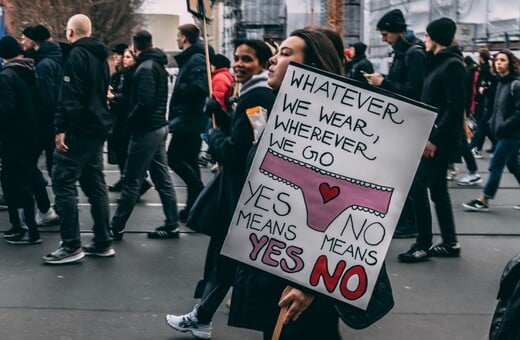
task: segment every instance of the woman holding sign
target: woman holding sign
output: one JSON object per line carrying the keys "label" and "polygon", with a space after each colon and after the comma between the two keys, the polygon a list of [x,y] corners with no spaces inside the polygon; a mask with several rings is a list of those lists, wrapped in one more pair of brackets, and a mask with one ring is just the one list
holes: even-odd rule
{"label": "woman holding sign", "polygon": [[[229,321],[229,325],[262,331],[265,339],[323,339],[332,340],[341,339],[338,326],[339,318],[354,328],[365,328],[386,314],[394,305],[389,281],[384,266],[380,272],[372,298],[366,311],[326,297],[302,287],[297,287],[285,280],[262,271],[241,265],[238,270],[235,279]],[[276,93],[280,88],[288,66],[291,61],[308,65],[336,74],[342,74],[343,69],[338,56],[331,42],[323,33],[305,30],[296,30],[281,44],[278,54],[270,59],[268,83]],[[282,322],[283,326],[279,337],[278,331]]]}
{"label": "woman holding sign", "polygon": [[206,105],[206,112],[210,114],[215,113],[217,122],[221,122],[223,126],[231,126],[231,129],[217,127],[209,132],[209,152],[222,168],[218,185],[217,210],[218,214],[214,224],[213,233],[208,247],[204,272],[204,278],[196,289],[195,296],[201,296],[201,303],[195,307],[191,313],[184,315],[167,315],[166,318],[169,325],[176,330],[184,332],[189,331],[196,337],[207,339],[211,338],[211,321],[215,312],[225,297],[232,283],[236,267],[234,262],[219,255],[241,191],[247,175],[247,156],[262,131],[274,101],[274,96],[271,89],[267,84],[267,72],[265,68],[272,54],[267,44],[259,40],[242,40],[237,42],[235,46],[233,68],[236,81],[241,85],[238,99],[234,113],[230,124],[226,124],[225,120],[230,118],[221,110],[212,110],[220,106],[213,97]]}

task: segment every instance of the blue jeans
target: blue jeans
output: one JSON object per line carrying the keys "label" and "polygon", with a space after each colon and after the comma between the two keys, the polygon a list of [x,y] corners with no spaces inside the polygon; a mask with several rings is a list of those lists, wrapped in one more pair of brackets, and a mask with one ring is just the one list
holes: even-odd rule
{"label": "blue jeans", "polygon": [[55,196],[55,202],[61,222],[60,232],[64,247],[77,248],[81,246],[79,221],[78,215],[76,182],[79,180],[81,188],[87,197],[91,206],[91,212],[94,222],[94,243],[100,247],[108,246],[111,242],[108,231],[109,213],[108,195],[103,172],[103,146],[105,141],[103,138],[87,137],[83,136],[79,137],[67,134],[65,144],[70,148],[66,153],[55,150],[52,175],[52,185]]}
{"label": "blue jeans", "polygon": [[520,185],[520,161],[518,152],[520,148],[520,139],[505,138],[497,140],[493,157],[490,162],[489,169],[490,174],[483,191],[484,198],[493,199],[498,189],[504,168],[506,165],[509,170],[514,176]]}
{"label": "blue jeans", "polygon": [[165,217],[165,227],[175,229],[178,225],[177,203],[174,189],[168,168],[165,146],[168,130],[165,126],[156,130],[136,135],[130,136],[127,159],[123,176],[123,186],[117,208],[111,222],[111,228],[118,231],[123,230],[132,212],[139,195],[140,189],[144,180],[146,171],[149,170],[151,178],[160,197]]}

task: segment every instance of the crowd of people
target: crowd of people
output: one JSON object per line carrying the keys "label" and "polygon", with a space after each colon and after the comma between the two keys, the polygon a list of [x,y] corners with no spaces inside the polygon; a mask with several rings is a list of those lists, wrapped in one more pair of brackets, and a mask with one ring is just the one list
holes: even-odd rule
{"label": "crowd of people", "polygon": [[[410,32],[401,10],[391,10],[379,20],[376,28],[393,50],[393,59],[387,76],[376,72],[366,53],[368,46],[360,41],[344,49],[341,37],[331,30],[310,27],[294,31],[280,44],[251,39],[236,41],[232,61],[204,46],[200,39],[201,31],[194,23],[178,26],[177,43],[181,51],[175,58],[179,69],[168,104],[167,54],[153,46],[153,36],[145,30],[132,34],[130,44],[121,43],[112,48],[116,71],[110,75],[107,46],[92,37],[91,19],[82,14],[71,16],[66,27],[67,45],[52,41],[51,32],[43,25],[30,26],[23,30],[20,43],[12,35],[0,38],[0,57],[4,62],[0,75],[0,134],[2,167],[1,182],[12,227],[3,234],[8,244],[25,245],[41,243],[38,225],[59,223],[61,239],[58,249],[42,257],[45,264],[77,263],[85,256],[111,257],[116,253],[112,243],[123,239],[127,222],[140,196],[153,186],[160,195],[165,223],[146,235],[154,240],[178,238],[180,224],[186,222],[204,186],[199,167],[199,153],[204,138],[212,160],[218,168],[218,197],[215,207],[219,212],[208,247],[203,278],[195,293],[201,300],[189,314],[165,316],[168,324],[175,329],[202,338],[210,339],[213,315],[233,286],[229,324],[263,332],[265,340],[272,338],[280,307],[287,307],[281,339],[341,339],[337,325],[340,319],[353,328],[367,327],[387,313],[394,306],[391,289],[384,265],[379,275],[373,297],[366,311],[338,302],[282,279],[242,265],[219,255],[261,133],[258,125],[250,122],[251,113],[262,115],[265,124],[290,61],[305,64],[358,81],[364,88],[377,87],[438,108],[438,114],[424,150],[394,236],[399,237],[416,237],[416,242],[398,257],[403,263],[422,262],[432,257],[458,257],[462,248],[458,241],[447,181],[456,177],[454,164],[464,158],[469,173],[457,181],[457,185],[476,185],[482,181],[474,159],[480,157],[486,135],[492,142],[490,174],[481,196],[464,204],[465,209],[485,211],[496,194],[505,165],[520,183],[520,62],[510,50],[503,50],[493,55],[482,48],[478,64],[464,55],[455,41],[456,23],[447,17],[434,20],[427,26],[424,42]],[[77,181],[91,204],[94,237],[91,244],[82,246],[77,205]],[[107,186],[103,173],[103,149],[108,140],[108,162],[118,165],[120,173],[118,181]],[[187,206],[179,211],[169,168],[187,184]],[[46,190],[47,182],[37,165],[43,150],[55,200],[53,208]],[[430,198],[434,204],[441,231],[442,243],[433,244]],[[107,191],[120,192],[115,213],[110,217]],[[207,78],[206,49],[213,67],[211,83]],[[166,148],[168,133],[172,137]]]}

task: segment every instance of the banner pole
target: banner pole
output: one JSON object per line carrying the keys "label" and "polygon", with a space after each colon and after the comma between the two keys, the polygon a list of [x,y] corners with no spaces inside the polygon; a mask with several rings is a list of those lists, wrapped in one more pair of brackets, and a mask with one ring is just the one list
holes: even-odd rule
{"label": "banner pole", "polygon": [[273,333],[271,340],[279,340],[283,326],[284,322],[288,309],[288,307],[282,307],[280,310],[279,314]]}

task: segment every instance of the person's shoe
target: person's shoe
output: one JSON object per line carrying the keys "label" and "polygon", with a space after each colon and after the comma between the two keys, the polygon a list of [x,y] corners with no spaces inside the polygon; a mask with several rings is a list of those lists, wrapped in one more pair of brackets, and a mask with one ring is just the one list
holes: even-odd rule
{"label": "person's shoe", "polygon": [[111,185],[108,186],[108,191],[113,192],[120,192],[122,189],[122,181],[120,178],[115,184]]}
{"label": "person's shoe", "polygon": [[142,184],[139,193],[139,197],[140,197],[146,193],[152,186],[152,185],[149,181],[145,179]]}
{"label": "person's shoe", "polygon": [[477,173],[473,174],[468,174],[464,176],[464,177],[457,181],[457,185],[462,186],[471,186],[479,184],[483,181],[482,180],[481,176]]}
{"label": "person's shoe", "polygon": [[393,238],[397,239],[414,238],[417,236],[417,231],[416,227],[412,226],[405,226],[403,227],[398,227],[395,231],[393,237]]}
{"label": "person's shoe", "polygon": [[420,248],[417,244],[413,244],[410,249],[410,250],[404,253],[398,255],[398,258],[400,262],[407,263],[415,263],[427,261],[429,259],[430,255],[427,250],[423,249]]}
{"label": "person's shoe", "polygon": [[118,241],[122,240],[124,235],[124,229],[120,230],[114,228],[110,228],[109,231],[110,235],[113,240]]}
{"label": "person's shoe", "polygon": [[431,257],[459,257],[460,255],[461,248],[459,242],[451,244],[444,243],[440,243],[431,247],[428,251]]}
{"label": "person's shoe", "polygon": [[513,209],[518,210],[520,210],[520,204],[513,206]]}
{"label": "person's shoe", "polygon": [[106,257],[110,257],[115,255],[115,251],[113,247],[110,245],[104,247],[100,247],[98,246],[94,243],[88,245],[83,247],[83,251],[85,255],[90,256]]}
{"label": "person's shoe", "polygon": [[179,235],[180,231],[178,227],[172,228],[174,229],[164,226],[162,226],[157,228],[152,232],[148,232],[147,236],[151,239],[170,239],[179,238]]}
{"label": "person's shoe", "polygon": [[79,262],[80,260],[84,258],[85,254],[82,247],[79,247],[75,249],[71,248],[61,245],[57,250],[51,253],[46,255],[42,258],[44,263],[49,264],[63,264]]}
{"label": "person's shoe", "polygon": [[183,315],[179,315],[179,316],[171,314],[166,315],[166,321],[168,325],[178,331],[183,332],[191,332],[193,336],[202,339],[211,339],[212,322],[207,323],[203,324],[198,322],[197,315],[197,311],[198,305],[196,305],[190,313]]}
{"label": "person's shoe", "polygon": [[481,152],[481,151],[476,148],[472,148],[474,149],[471,149],[471,151],[475,159],[482,159],[483,157],[482,153]]}
{"label": "person's shoe", "polygon": [[481,199],[475,199],[471,201],[466,203],[463,203],[462,206],[468,210],[477,211],[488,211],[489,209],[488,205],[480,200]]}
{"label": "person's shoe", "polygon": [[18,234],[11,237],[5,237],[5,241],[9,244],[16,245],[25,245],[40,244],[42,241],[41,236],[40,238],[39,232],[35,231],[24,230],[23,232]]}
{"label": "person's shoe", "polygon": [[219,165],[220,164],[216,163],[212,165],[210,169],[211,172],[214,173],[218,172],[219,170]]}
{"label": "person's shoe", "polygon": [[44,213],[40,211],[37,212],[35,218],[36,224],[39,225],[37,226],[58,224],[59,222],[59,217],[53,208],[54,207],[50,207],[47,212]]}
{"label": "person's shoe", "polygon": [[11,228],[3,233],[3,237],[6,238],[10,238],[14,236],[20,235],[23,231],[21,228],[12,226]]}
{"label": "person's shoe", "polygon": [[186,207],[186,208],[183,209],[179,211],[178,216],[180,222],[185,223],[187,222],[189,214],[189,211],[190,209]]}
{"label": "person's shoe", "polygon": [[458,169],[455,167],[451,167],[453,168],[448,169],[446,179],[449,181],[454,180],[456,177],[458,173]]}

